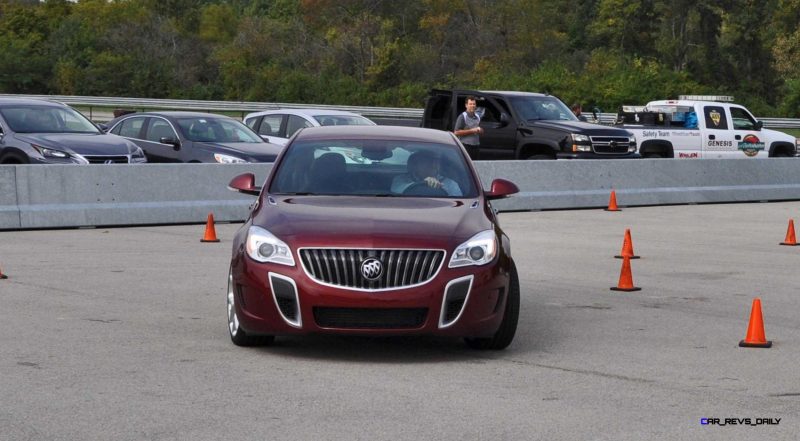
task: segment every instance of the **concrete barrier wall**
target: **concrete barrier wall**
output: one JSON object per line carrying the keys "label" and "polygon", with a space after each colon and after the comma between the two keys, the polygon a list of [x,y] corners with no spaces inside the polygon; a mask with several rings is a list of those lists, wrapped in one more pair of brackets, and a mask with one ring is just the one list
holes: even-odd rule
{"label": "concrete barrier wall", "polygon": [[[13,229],[204,222],[209,211],[220,221],[240,221],[245,218],[254,197],[227,190],[229,180],[240,173],[254,172],[258,183],[263,182],[271,168],[269,164],[222,165],[218,164],[152,164],[148,165],[69,166],[14,165],[0,166],[0,229]],[[495,177],[509,179],[520,187],[520,194],[494,204],[500,211],[606,207],[611,189],[616,191],[618,204],[622,206],[724,202],[800,200],[800,160],[795,158],[750,160],[667,160],[543,161],[497,161],[476,163],[483,185],[488,188]]]}

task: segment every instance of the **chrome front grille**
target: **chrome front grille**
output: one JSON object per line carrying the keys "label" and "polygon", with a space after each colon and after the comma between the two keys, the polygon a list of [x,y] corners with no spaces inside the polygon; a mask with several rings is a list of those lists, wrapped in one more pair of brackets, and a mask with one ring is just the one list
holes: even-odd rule
{"label": "chrome front grille", "polygon": [[91,164],[126,164],[130,162],[127,156],[100,156],[84,155],[84,158]]}
{"label": "chrome front grille", "polygon": [[[351,289],[372,290],[397,289],[422,284],[430,280],[438,273],[444,258],[444,251],[440,250],[369,249],[299,249],[300,259],[304,269],[309,276],[320,283]],[[362,262],[374,258],[380,262],[382,271],[374,280],[368,280],[362,273]]]}
{"label": "chrome front grille", "polygon": [[593,149],[596,153],[605,154],[614,154],[627,153],[630,143],[630,139],[627,137],[611,136],[591,136],[591,141]]}

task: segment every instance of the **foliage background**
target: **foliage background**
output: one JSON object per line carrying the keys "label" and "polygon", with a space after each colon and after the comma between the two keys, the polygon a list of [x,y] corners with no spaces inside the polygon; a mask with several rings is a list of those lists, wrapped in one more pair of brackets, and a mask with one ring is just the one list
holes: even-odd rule
{"label": "foliage background", "polygon": [[549,92],[569,103],[577,101],[612,112],[620,104],[634,104],[686,94],[730,94],[758,115],[800,117],[800,0],[349,0],[81,0],[0,0],[0,93],[18,93],[291,102],[326,104],[422,107],[428,89],[454,87]]}

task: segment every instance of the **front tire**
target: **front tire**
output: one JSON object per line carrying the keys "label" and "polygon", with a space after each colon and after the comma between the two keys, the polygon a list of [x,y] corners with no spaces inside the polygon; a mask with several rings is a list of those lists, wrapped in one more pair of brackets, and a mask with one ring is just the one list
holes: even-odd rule
{"label": "front tire", "polygon": [[228,323],[229,334],[232,341],[235,345],[244,347],[268,345],[274,342],[274,336],[256,336],[248,335],[240,326],[237,313],[236,314],[235,300],[236,294],[231,271],[229,271],[227,295]]}
{"label": "front tire", "polygon": [[518,322],[520,303],[520,288],[518,276],[514,263],[512,262],[511,267],[510,282],[503,319],[498,330],[492,337],[486,338],[465,338],[466,345],[471,348],[481,350],[500,350],[504,349],[510,345],[514,338]]}

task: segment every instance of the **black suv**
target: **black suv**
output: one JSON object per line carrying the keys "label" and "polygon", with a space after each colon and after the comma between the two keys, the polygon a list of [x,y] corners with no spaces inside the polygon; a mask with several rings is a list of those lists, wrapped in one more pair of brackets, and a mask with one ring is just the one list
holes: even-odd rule
{"label": "black suv", "polygon": [[466,97],[473,96],[477,99],[478,113],[481,117],[480,126],[484,131],[480,138],[480,148],[477,156],[481,159],[601,159],[638,158],[635,136],[625,130],[580,121],[562,101],[552,95],[524,92],[461,90],[432,90],[427,99],[422,123],[423,127],[452,131],[457,117],[465,108]]}
{"label": "black suv", "polygon": [[0,98],[0,164],[99,164],[142,163],[146,161],[143,151],[133,143],[117,136],[102,133],[94,124],[77,111],[62,103],[34,99]]}

